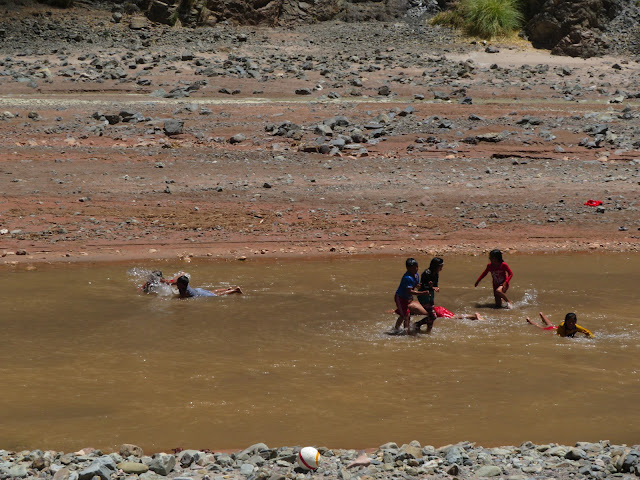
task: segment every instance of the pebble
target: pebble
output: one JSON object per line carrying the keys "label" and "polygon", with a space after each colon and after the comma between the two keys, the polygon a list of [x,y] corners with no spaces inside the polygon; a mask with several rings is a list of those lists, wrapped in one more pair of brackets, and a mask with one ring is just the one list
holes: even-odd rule
{"label": "pebble", "polygon": [[239,133],[239,134],[234,135],[229,139],[229,143],[233,144],[237,144],[242,142],[246,140],[246,136],[243,134]]}

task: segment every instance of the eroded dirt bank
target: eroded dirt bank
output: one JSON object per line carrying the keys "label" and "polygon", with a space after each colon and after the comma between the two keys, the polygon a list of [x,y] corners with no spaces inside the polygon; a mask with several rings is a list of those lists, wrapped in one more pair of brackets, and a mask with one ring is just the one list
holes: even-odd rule
{"label": "eroded dirt bank", "polygon": [[[0,55],[5,74],[0,77],[0,241],[3,263],[203,256],[217,257],[458,252],[477,253],[494,247],[517,251],[637,251],[640,226],[639,64],[631,58],[569,59],[519,46],[472,44],[443,30],[408,24],[331,24],[290,29],[236,29],[171,30],[152,26],[109,25],[108,14],[84,20],[114,35],[98,35],[90,42],[40,37],[32,49],[7,40]],[[30,14],[41,23],[52,16],[39,10]],[[583,205],[588,199],[603,201],[598,208]]]}

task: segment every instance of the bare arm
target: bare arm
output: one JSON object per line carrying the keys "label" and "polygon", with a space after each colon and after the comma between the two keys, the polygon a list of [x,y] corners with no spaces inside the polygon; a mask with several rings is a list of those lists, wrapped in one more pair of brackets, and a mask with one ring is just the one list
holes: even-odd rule
{"label": "bare arm", "polygon": [[591,332],[585,328],[578,325],[576,325],[577,330],[582,333],[589,338],[594,338],[594,336],[592,332]]}
{"label": "bare arm", "polygon": [[181,271],[173,278],[168,280],[163,278],[163,279],[160,280],[164,283],[172,285],[175,284],[178,278],[184,275],[186,275],[186,273],[182,271]]}

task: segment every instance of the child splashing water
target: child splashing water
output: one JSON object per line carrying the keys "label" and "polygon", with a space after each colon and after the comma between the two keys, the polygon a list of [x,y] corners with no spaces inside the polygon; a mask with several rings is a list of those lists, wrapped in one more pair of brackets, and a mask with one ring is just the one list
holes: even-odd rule
{"label": "child splashing water", "polygon": [[489,273],[491,273],[493,284],[494,296],[496,308],[502,308],[502,301],[506,301],[506,308],[511,308],[511,303],[505,294],[509,287],[509,283],[513,276],[513,272],[503,260],[502,253],[499,249],[494,249],[489,254],[489,258],[490,262],[475,283],[475,287],[477,287],[480,281]]}
{"label": "child splashing water", "polygon": [[187,298],[205,296],[217,296],[235,294],[242,294],[243,292],[239,286],[235,286],[211,290],[199,288],[194,288],[189,286],[189,274],[181,271],[173,278],[170,279],[164,278],[163,273],[158,269],[147,274],[146,282],[138,288],[139,292],[148,293],[154,293],[163,296],[173,296],[174,292],[172,286],[178,287],[178,298]]}

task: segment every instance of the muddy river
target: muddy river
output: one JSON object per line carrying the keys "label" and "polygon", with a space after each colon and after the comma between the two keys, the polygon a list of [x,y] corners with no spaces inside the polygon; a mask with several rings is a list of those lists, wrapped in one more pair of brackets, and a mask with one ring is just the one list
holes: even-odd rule
{"label": "muddy river", "polygon": [[[292,261],[259,260],[215,262],[40,266],[34,271],[5,270],[0,277],[2,296],[0,367],[0,448],[75,450],[87,446],[112,450],[122,443],[136,443],[149,452],[174,448],[243,448],[260,440],[270,446],[311,444],[342,448],[373,447],[388,441],[407,443],[414,439],[437,446],[469,439],[485,446],[519,444],[524,441],[568,443],[606,439],[619,443],[635,444],[640,434],[640,256],[632,254],[504,256],[515,274],[509,293],[515,308],[495,310],[489,277],[476,288],[472,285],[487,263],[486,257],[446,256],[436,303],[458,313],[480,312],[485,321],[438,319],[432,334],[398,338],[384,333],[393,325],[393,294],[404,271],[404,257]],[[179,300],[167,295],[143,295],[135,290],[150,269],[161,269],[167,277],[185,269],[196,287],[215,288],[240,284],[245,295]],[[562,338],[527,324],[524,317],[536,318],[541,309],[557,325],[568,311],[577,312],[579,324],[595,333],[595,338]],[[423,270],[430,257],[417,257]]]}

